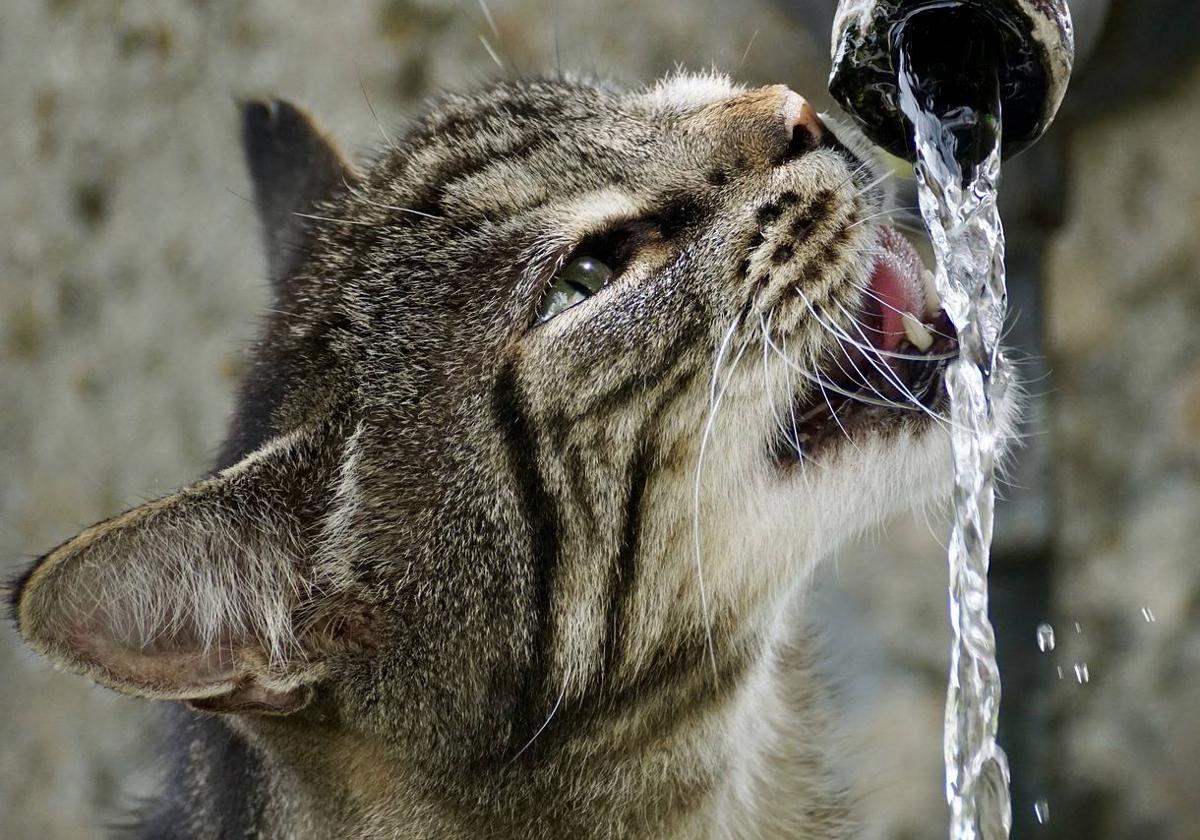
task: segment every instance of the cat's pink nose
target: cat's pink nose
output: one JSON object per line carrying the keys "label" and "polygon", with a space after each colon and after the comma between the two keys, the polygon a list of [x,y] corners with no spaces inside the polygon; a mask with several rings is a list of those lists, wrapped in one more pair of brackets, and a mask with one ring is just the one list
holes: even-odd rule
{"label": "cat's pink nose", "polygon": [[806,99],[793,91],[787,90],[784,97],[783,111],[787,127],[794,137],[798,133],[807,134],[812,146],[820,145],[824,137],[825,128],[816,111]]}

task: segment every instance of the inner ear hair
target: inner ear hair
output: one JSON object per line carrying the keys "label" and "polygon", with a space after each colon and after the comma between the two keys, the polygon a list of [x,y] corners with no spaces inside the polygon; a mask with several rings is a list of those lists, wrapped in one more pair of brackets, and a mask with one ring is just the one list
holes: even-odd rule
{"label": "inner ear hair", "polygon": [[311,523],[323,515],[336,469],[323,461],[320,443],[303,432],[276,438],[235,466],[170,496],[146,504],[83,531],[42,558],[21,583],[17,596],[18,630],[32,648],[63,669],[80,673],[115,690],[147,698],[183,700],[210,711],[289,713],[302,707],[312,695],[312,685],[324,675],[324,657],[343,641],[324,636],[344,624],[321,617],[346,612],[345,595],[316,580],[323,573],[312,558],[321,554],[311,542]]}

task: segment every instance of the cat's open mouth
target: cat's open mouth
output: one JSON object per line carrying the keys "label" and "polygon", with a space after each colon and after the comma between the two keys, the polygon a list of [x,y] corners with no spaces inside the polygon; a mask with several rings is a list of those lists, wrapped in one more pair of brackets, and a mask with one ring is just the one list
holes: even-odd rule
{"label": "cat's open mouth", "polygon": [[792,406],[792,421],[779,442],[778,456],[783,463],[809,457],[829,444],[914,421],[928,421],[945,410],[944,372],[958,351],[957,333],[932,289],[932,280],[912,245],[893,228],[882,226],[879,235],[879,249],[869,285],[852,322],[834,316],[814,304],[812,314],[837,338],[811,381],[814,387]]}

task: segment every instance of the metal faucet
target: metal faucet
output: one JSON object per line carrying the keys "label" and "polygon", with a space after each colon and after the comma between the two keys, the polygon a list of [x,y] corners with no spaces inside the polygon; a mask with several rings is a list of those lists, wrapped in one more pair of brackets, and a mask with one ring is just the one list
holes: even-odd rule
{"label": "metal faucet", "polygon": [[930,102],[941,105],[947,110],[998,95],[1003,121],[1003,154],[1009,158],[1033,144],[1050,124],[1065,94],[1075,55],[1073,27],[1066,0],[841,0],[836,12],[833,29],[833,65],[829,90],[870,138],[893,154],[911,160],[915,159],[912,128],[900,110],[898,90],[902,59]]}

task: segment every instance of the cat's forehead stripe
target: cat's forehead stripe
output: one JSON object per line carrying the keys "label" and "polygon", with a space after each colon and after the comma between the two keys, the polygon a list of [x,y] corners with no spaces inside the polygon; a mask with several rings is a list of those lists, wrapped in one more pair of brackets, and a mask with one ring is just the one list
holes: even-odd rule
{"label": "cat's forehead stripe", "polygon": [[548,261],[563,258],[567,250],[588,236],[602,231],[616,223],[637,217],[641,213],[642,207],[625,193],[612,187],[593,192],[563,205],[552,213],[548,229],[530,251],[528,262],[529,274],[535,275],[544,268]]}
{"label": "cat's forehead stripe", "polygon": [[573,232],[575,238],[580,238],[601,229],[615,222],[637,217],[642,210],[641,206],[628,195],[620,190],[610,188],[595,191],[566,206],[561,219],[563,227]]}

